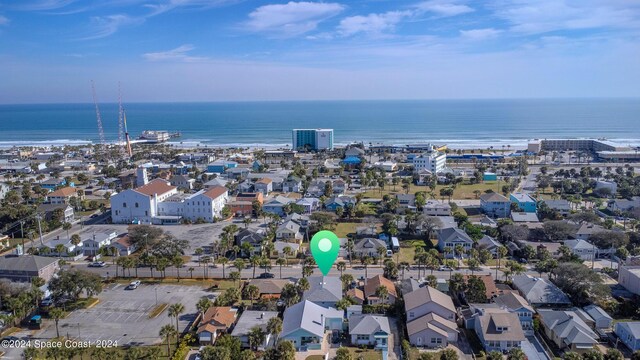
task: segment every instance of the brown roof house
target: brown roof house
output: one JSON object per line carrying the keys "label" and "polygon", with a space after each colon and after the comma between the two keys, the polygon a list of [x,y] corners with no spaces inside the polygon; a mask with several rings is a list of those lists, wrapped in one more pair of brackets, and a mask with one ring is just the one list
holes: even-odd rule
{"label": "brown roof house", "polygon": [[434,347],[446,347],[448,343],[457,341],[458,333],[457,327],[455,323],[456,310],[452,300],[449,296],[429,286],[425,286],[414,291],[409,292],[404,295],[405,305],[405,310],[407,318],[407,327],[410,343],[415,346]]}
{"label": "brown roof house", "polygon": [[384,303],[389,304],[394,304],[398,296],[396,290],[394,283],[390,280],[386,278],[381,275],[376,276],[367,280],[364,289],[364,295],[369,305],[370,304],[381,304],[382,300],[376,294],[377,289],[381,286],[385,287],[387,289],[388,295]]}
{"label": "brown roof house", "polygon": [[357,288],[351,288],[353,289],[349,289],[346,293],[346,296],[351,298],[356,304],[361,305],[363,304],[365,299],[364,292],[361,290]]}
{"label": "brown roof house", "polygon": [[255,286],[259,289],[259,293],[261,298],[280,298],[281,293],[285,285],[291,283],[289,280],[275,279],[253,279],[247,284]]}
{"label": "brown roof house", "polygon": [[237,310],[230,307],[210,307],[205,313],[200,323],[197,332],[200,344],[205,345],[210,345],[214,344],[217,337],[224,333],[229,333],[237,318]]}
{"label": "brown roof house", "polygon": [[518,317],[517,313],[511,313],[504,309],[489,308],[483,313],[476,317],[474,327],[475,331],[487,352],[492,351],[508,351],[513,348],[520,348],[523,341],[525,341],[525,335]]}

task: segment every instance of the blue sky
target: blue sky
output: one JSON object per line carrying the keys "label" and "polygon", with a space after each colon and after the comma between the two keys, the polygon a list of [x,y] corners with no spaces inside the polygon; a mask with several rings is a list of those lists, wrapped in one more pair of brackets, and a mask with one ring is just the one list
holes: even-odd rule
{"label": "blue sky", "polygon": [[640,2],[636,0],[356,0],[352,1],[132,0],[0,0],[0,103],[91,102],[89,82],[95,80],[100,100],[113,101],[117,98],[117,84],[120,80],[127,101],[308,100],[317,99],[397,99],[575,97],[640,97]]}

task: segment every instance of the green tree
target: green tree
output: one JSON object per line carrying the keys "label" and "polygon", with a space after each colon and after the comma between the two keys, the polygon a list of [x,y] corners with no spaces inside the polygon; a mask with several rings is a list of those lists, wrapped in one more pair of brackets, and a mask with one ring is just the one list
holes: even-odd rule
{"label": "green tree", "polygon": [[501,352],[499,351],[492,351],[487,354],[487,360],[503,360],[503,356]]}
{"label": "green tree", "polygon": [[223,256],[222,256],[218,258],[217,262],[222,265],[223,275],[223,279],[226,279],[225,271],[226,265],[229,261],[229,259]]}
{"label": "green tree", "polygon": [[202,360],[232,360],[232,355],[230,349],[220,346],[206,346],[201,352]]}
{"label": "green tree", "polygon": [[447,348],[449,349],[445,349],[441,352],[440,359],[441,360],[458,360],[458,357],[459,359],[457,352],[453,349],[451,349]]}
{"label": "green tree", "polygon": [[274,338],[275,342],[277,342],[278,336],[282,331],[283,324],[282,320],[278,317],[274,317],[270,319],[269,319],[267,323],[267,327],[266,328],[268,333],[272,335]]}
{"label": "green tree", "polygon": [[465,296],[468,302],[473,303],[486,303],[488,300],[486,294],[486,287],[484,283],[481,278],[477,276],[472,275],[468,277],[466,286],[465,287]]}
{"label": "green tree", "polygon": [[582,360],[603,360],[604,358],[604,356],[600,351],[593,349],[590,350],[582,354]]}
{"label": "green tree", "polygon": [[244,288],[245,297],[251,300],[251,304],[253,307],[254,300],[255,300],[259,297],[260,293],[259,289],[257,286],[253,285],[249,285]]}
{"label": "green tree", "polygon": [[56,337],[60,339],[59,326],[59,320],[66,315],[64,312],[61,308],[55,307],[49,310],[49,314],[52,319],[54,319],[56,328]]}
{"label": "green tree", "polygon": [[200,312],[202,318],[203,317],[204,317],[205,312],[213,305],[213,303],[209,298],[205,297],[201,297],[197,303],[196,305],[196,309]]}
{"label": "green tree", "polygon": [[582,360],[582,359],[581,355],[575,352],[571,351],[568,351],[563,354],[563,360]]}
{"label": "green tree", "polygon": [[262,328],[260,326],[256,325],[250,329],[248,336],[248,340],[250,349],[255,350],[257,350],[260,345],[263,344],[265,339],[266,335]]}
{"label": "green tree", "polygon": [[342,347],[341,347],[337,349],[336,354],[335,360],[353,360],[353,358],[348,348]]}
{"label": "green tree", "polygon": [[607,352],[604,357],[604,360],[624,360],[624,356],[623,355],[619,350],[615,349],[608,349]]}
{"label": "green tree", "polygon": [[[179,336],[179,317],[185,310],[185,308],[183,304],[179,303],[175,303],[175,304],[170,305],[168,309],[168,316],[172,318],[175,318],[176,324],[176,335]],[[178,342],[178,337],[177,340]]]}
{"label": "green tree", "polygon": [[159,336],[164,338],[166,339],[167,347],[167,353],[170,357],[171,351],[170,340],[172,337],[177,335],[177,331],[176,330],[172,325],[168,324],[162,327],[159,332]]}
{"label": "green tree", "polygon": [[507,360],[526,360],[527,357],[526,356],[522,349],[518,348],[512,348],[509,352],[507,356]]}

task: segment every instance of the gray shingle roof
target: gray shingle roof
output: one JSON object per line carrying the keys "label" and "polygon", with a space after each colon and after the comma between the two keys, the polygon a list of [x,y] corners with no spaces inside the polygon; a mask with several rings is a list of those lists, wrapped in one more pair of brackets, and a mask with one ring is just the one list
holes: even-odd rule
{"label": "gray shingle roof", "polygon": [[265,331],[267,323],[270,319],[278,316],[278,312],[274,311],[259,311],[245,310],[240,317],[235,325],[233,330],[231,333],[232,336],[237,337],[248,335],[250,330],[255,326],[259,326]]}
{"label": "gray shingle roof", "polygon": [[342,283],[338,277],[322,276],[307,277],[310,286],[308,290],[303,293],[303,300],[306,300],[314,302],[336,302],[342,299]]}
{"label": "gray shingle roof", "polygon": [[364,314],[362,315],[352,315],[349,319],[349,334],[354,335],[370,335],[375,333],[381,331],[387,334],[391,334],[390,329],[388,318],[384,316],[379,316]]}
{"label": "gray shingle roof", "polygon": [[517,275],[513,277],[513,285],[522,293],[529,303],[534,304],[571,304],[571,302],[566,294],[560,290],[557,286],[545,279],[532,277],[528,275],[524,274],[522,275]]}
{"label": "gray shingle roof", "polygon": [[283,326],[281,336],[282,337],[292,333],[300,329],[304,330],[319,337],[324,336],[324,325],[322,322],[322,318],[343,318],[343,312],[332,308],[325,308],[305,300],[286,309],[283,316]]}
{"label": "gray shingle roof", "polygon": [[25,255],[23,256],[7,256],[0,258],[0,272],[9,270],[12,271],[23,271],[36,272],[43,268],[48,266],[59,261],[57,258],[37,256],[33,255]]}
{"label": "gray shingle roof", "polygon": [[596,344],[597,342],[596,338],[598,337],[579,316],[579,315],[572,311],[566,311],[544,310],[542,309],[538,311],[542,322],[546,327],[550,329],[568,346],[572,344]]}

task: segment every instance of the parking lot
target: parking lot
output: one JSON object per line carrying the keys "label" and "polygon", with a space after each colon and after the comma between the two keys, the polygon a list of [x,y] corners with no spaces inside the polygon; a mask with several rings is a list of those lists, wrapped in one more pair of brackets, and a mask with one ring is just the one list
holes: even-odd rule
{"label": "parking lot", "polygon": [[[149,285],[143,284],[135,290],[125,290],[126,285],[120,284],[114,284],[105,289],[98,297],[101,301],[92,308],[74,311],[66,318],[60,320],[60,331],[61,335],[86,341],[108,340],[117,341],[118,346],[127,345],[150,345],[161,341],[158,332],[162,326],[169,323],[175,324],[175,319],[168,317],[166,310],[154,319],[149,319],[149,314],[154,308],[156,304],[156,292],[158,304],[165,303],[169,304],[180,303],[184,305],[185,311],[179,318],[179,328],[183,331],[197,314],[196,303],[201,297],[206,296],[213,300],[215,296],[199,287],[174,285]],[[55,325],[51,324],[38,338],[52,338],[56,336]]]}

